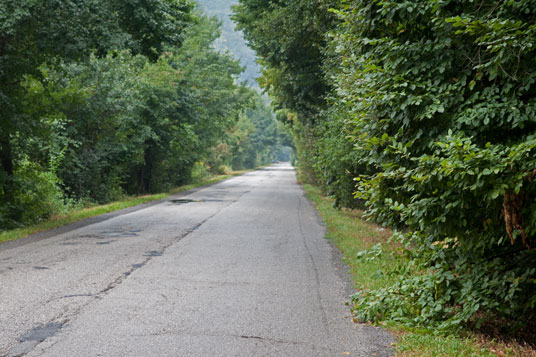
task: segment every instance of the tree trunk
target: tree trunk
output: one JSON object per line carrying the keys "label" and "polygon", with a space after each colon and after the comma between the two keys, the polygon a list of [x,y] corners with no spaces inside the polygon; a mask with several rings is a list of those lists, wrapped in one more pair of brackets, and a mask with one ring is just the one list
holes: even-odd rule
{"label": "tree trunk", "polygon": [[138,168],[137,173],[137,194],[140,195],[143,193],[143,189],[144,175],[144,171],[145,167],[143,166],[142,166]]}
{"label": "tree trunk", "polygon": [[0,170],[4,172],[7,176],[6,180],[2,183],[2,187],[3,195],[7,203],[13,203],[14,199],[13,178],[14,170],[11,146],[8,138],[0,138]]}

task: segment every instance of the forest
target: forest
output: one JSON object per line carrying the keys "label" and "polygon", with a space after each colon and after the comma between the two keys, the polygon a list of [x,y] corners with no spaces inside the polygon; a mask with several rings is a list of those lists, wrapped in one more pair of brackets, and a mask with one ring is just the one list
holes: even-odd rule
{"label": "forest", "polygon": [[261,95],[238,79],[243,69],[230,53],[215,50],[214,44],[222,28],[217,20],[204,15],[196,3],[189,0],[0,0],[0,232],[34,223],[91,204],[107,203],[125,196],[161,192],[191,181],[193,176],[256,167],[289,154],[281,148],[290,143],[282,125],[276,121],[272,111]]}
{"label": "forest", "polygon": [[271,0],[241,0],[234,8],[234,19],[257,54],[262,68],[261,86],[272,98],[279,120],[291,126],[298,159],[296,163],[302,181],[316,183],[341,209],[360,208],[367,218],[395,231],[393,238],[399,246],[398,263],[385,273],[393,278],[388,288],[364,290],[353,296],[353,311],[360,321],[393,321],[412,328],[430,328],[436,331],[456,330],[463,327],[479,328],[489,324],[504,332],[533,327],[536,316],[536,29],[536,1],[385,0],[296,0],[291,2]]}

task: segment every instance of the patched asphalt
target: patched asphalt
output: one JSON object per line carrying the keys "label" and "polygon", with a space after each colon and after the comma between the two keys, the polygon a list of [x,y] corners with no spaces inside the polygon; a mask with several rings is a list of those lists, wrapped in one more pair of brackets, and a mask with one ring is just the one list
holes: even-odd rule
{"label": "patched asphalt", "polygon": [[0,355],[59,356],[256,356],[264,355],[293,356],[386,356],[391,354],[392,335],[379,328],[352,322],[347,304],[351,287],[339,254],[324,238],[325,230],[313,207],[297,184],[294,170],[287,164],[278,164],[154,204],[118,214],[61,232],[31,239],[25,244],[0,245],[0,322]]}

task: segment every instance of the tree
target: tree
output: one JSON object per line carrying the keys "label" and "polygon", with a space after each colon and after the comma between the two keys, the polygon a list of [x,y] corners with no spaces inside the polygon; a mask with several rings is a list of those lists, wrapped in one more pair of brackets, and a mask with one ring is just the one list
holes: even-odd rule
{"label": "tree", "polygon": [[0,0],[0,109],[0,200],[2,208],[2,220],[16,221],[20,211],[16,209],[17,205],[15,194],[18,190],[15,172],[25,157],[31,157],[35,152],[25,150],[25,143],[37,140],[47,141],[50,130],[48,123],[35,116],[30,116],[21,105],[27,92],[24,86],[25,78],[30,77],[40,80],[44,79],[40,67],[44,65],[53,66],[58,63],[86,61],[92,53],[102,56],[111,50],[129,49],[150,56],[154,59],[158,56],[158,51],[169,45],[179,46],[181,42],[181,32],[192,19],[189,15],[193,5],[188,1],[173,0],[145,2],[144,9],[135,19],[145,21],[153,26],[149,36],[140,32],[138,28],[129,27],[131,19],[127,9],[131,2],[127,1],[73,0],[68,1],[58,0],[22,1]]}
{"label": "tree", "polygon": [[326,44],[325,33],[335,25],[335,18],[328,10],[336,1],[324,1],[302,0],[289,2],[258,0],[240,0],[239,4],[235,6],[233,19],[237,22],[239,29],[244,31],[245,37],[260,58],[260,62],[263,66],[261,84],[272,96],[279,108],[291,109],[299,113],[303,120],[313,121],[318,112],[324,105],[324,96],[331,90],[324,78],[322,69],[324,50]]}

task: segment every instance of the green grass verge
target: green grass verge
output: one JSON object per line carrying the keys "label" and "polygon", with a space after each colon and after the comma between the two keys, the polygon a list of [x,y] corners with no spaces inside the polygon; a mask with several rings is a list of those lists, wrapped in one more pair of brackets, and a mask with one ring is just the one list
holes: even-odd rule
{"label": "green grass verge", "polygon": [[103,205],[99,205],[73,211],[65,215],[51,218],[38,224],[3,232],[0,235],[0,243],[24,238],[32,234],[53,229],[72,223],[93,217],[150,202],[167,198],[168,196],[193,189],[198,187],[207,185],[222,181],[228,178],[242,174],[250,170],[238,171],[223,175],[219,175],[204,179],[197,182],[179,187],[172,190],[168,193],[127,197],[122,200]]}
{"label": "green grass verge", "polygon": [[[377,244],[382,244],[382,252],[392,252],[401,248],[395,243],[389,243],[388,240],[393,232],[363,220],[361,212],[355,210],[337,209],[333,207],[334,200],[324,197],[317,187],[305,184],[304,187],[308,198],[313,201],[327,227],[327,238],[337,246],[344,256],[344,261],[350,268],[350,273],[356,289],[375,289],[389,286],[395,278],[383,273],[388,270],[389,265],[395,263],[392,254],[382,254],[375,259],[358,259],[358,253]],[[468,333],[464,336],[456,334],[435,334],[428,331],[409,331],[401,326],[394,324],[384,325],[398,337],[395,349],[397,356],[493,356],[497,355],[510,356],[524,356],[529,351],[520,346],[511,346]]]}

